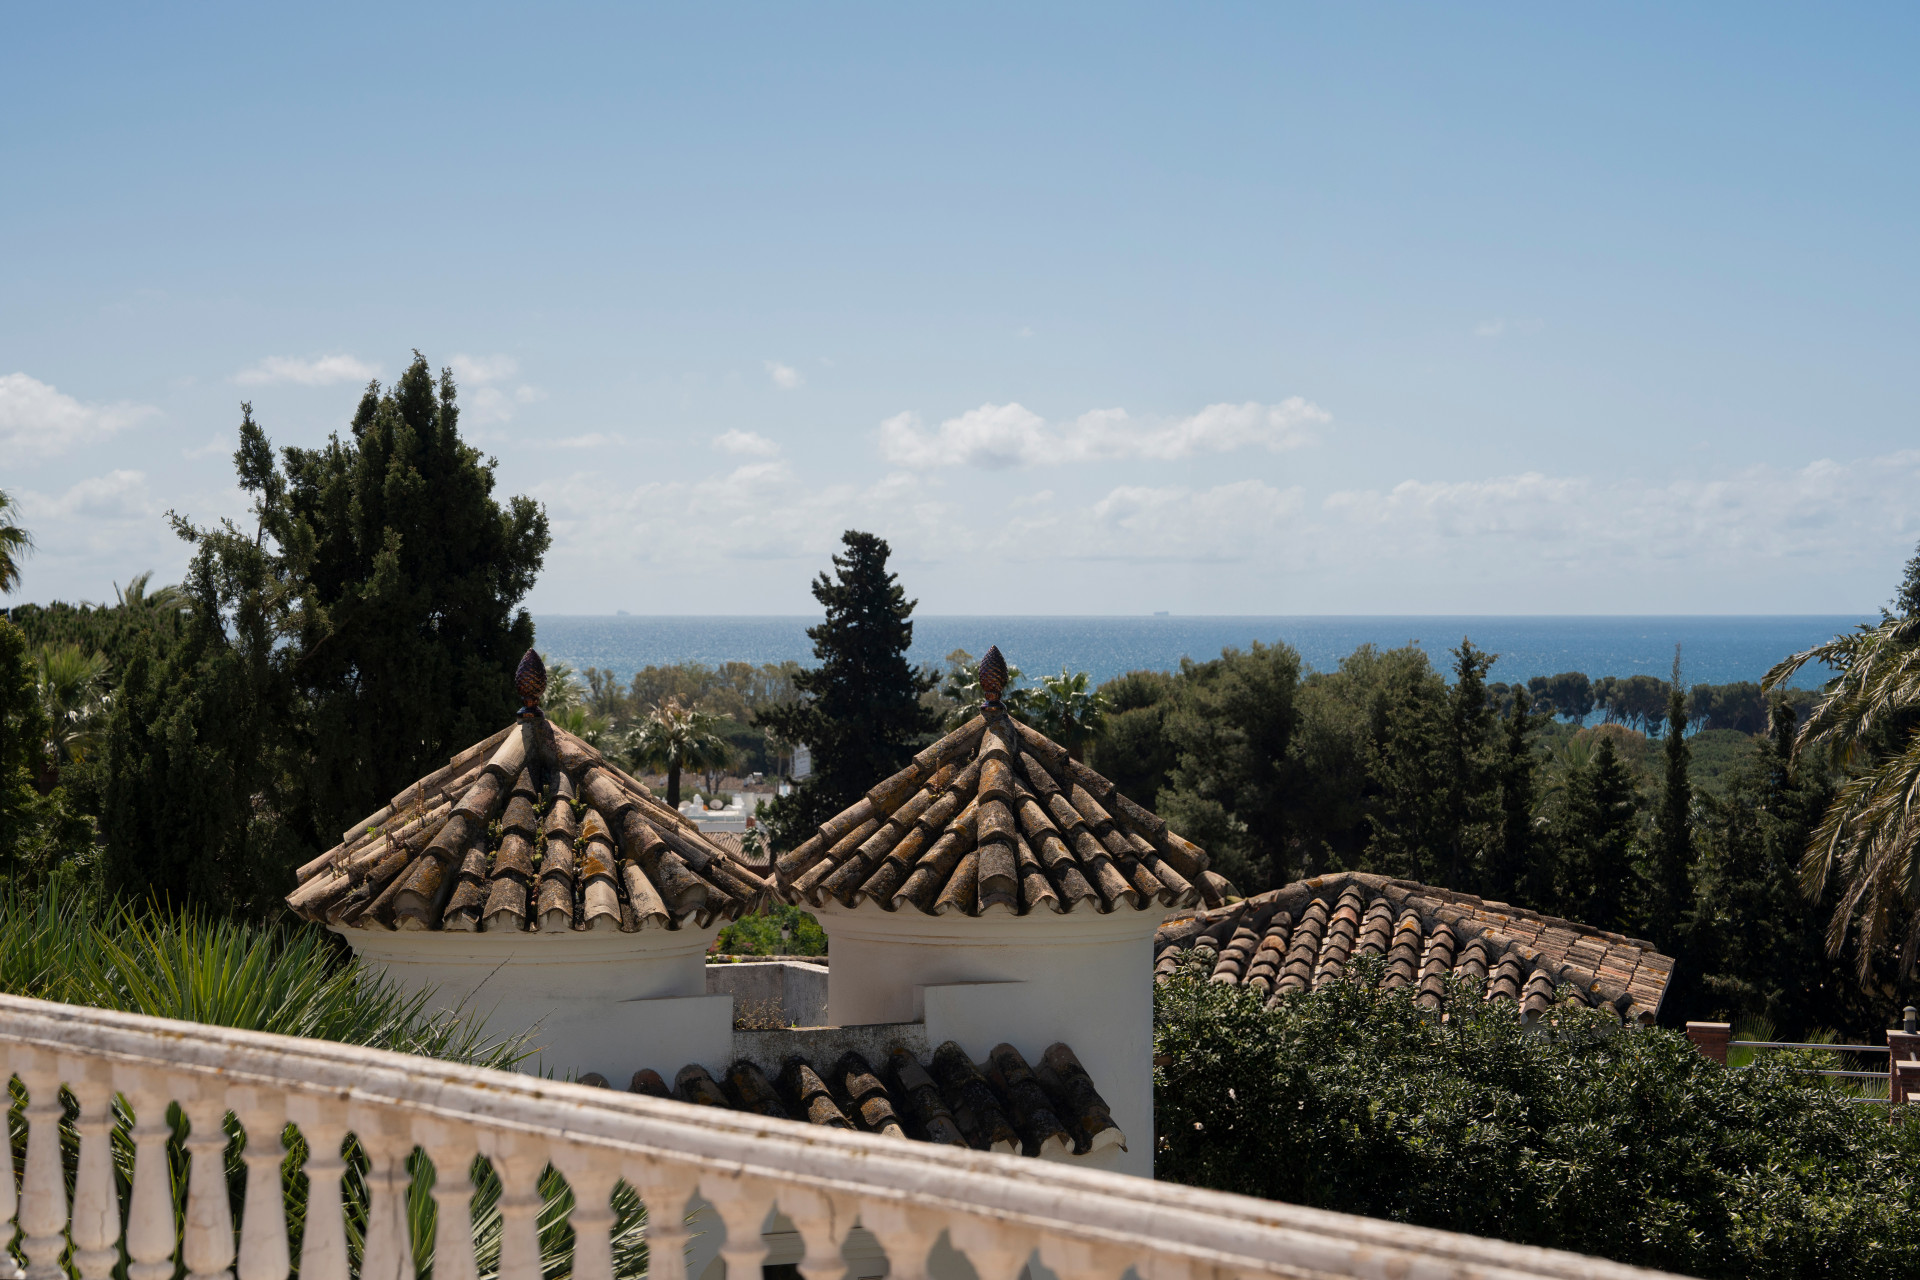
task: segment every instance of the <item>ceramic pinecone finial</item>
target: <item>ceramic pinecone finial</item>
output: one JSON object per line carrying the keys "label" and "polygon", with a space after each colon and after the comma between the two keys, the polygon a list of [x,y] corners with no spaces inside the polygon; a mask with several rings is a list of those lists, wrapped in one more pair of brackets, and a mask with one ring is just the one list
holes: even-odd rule
{"label": "ceramic pinecone finial", "polygon": [[996,645],[989,648],[979,663],[978,680],[986,706],[998,709],[1007,682],[1008,670],[1004,657]]}
{"label": "ceramic pinecone finial", "polygon": [[518,663],[515,676],[515,688],[522,700],[521,715],[536,715],[547,685],[547,672],[540,655],[530,648]]}

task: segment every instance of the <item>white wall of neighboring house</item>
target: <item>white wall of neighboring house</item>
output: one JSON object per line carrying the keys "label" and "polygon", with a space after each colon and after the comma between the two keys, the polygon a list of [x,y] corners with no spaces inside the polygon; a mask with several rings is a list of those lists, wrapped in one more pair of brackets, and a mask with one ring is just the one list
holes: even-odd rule
{"label": "white wall of neighboring house", "polygon": [[796,780],[804,779],[810,776],[812,771],[811,751],[809,746],[799,745],[794,748],[790,776]]}

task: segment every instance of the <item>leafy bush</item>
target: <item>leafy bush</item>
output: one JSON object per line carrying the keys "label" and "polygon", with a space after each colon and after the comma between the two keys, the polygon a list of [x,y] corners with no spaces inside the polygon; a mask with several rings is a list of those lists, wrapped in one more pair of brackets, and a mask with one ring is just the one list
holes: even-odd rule
{"label": "leafy bush", "polygon": [[1372,981],[1338,982],[1265,1008],[1257,992],[1212,983],[1193,966],[1158,987],[1155,1072],[1158,1175],[1191,1184],[1579,1252],[1706,1277],[1920,1275],[1920,1226],[1912,1211],[1920,1162],[1920,1118],[1887,1114],[1793,1072],[1788,1054],[1736,1072],[1709,1062],[1673,1031],[1620,1029],[1605,1013],[1565,1006],[1531,1030],[1519,1026],[1512,1004],[1483,1002],[1470,981],[1450,990],[1446,1018],[1418,1007],[1409,991],[1384,992]]}
{"label": "leafy bush", "polygon": [[428,1013],[425,994],[410,995],[343,955],[335,942],[316,926],[268,926],[207,917],[192,911],[104,904],[66,889],[57,876],[42,890],[0,889],[0,991],[60,1002],[381,1048],[509,1070],[531,1052],[524,1039],[492,1040],[457,1015]]}
{"label": "leafy bush", "polygon": [[[827,935],[813,915],[795,906],[777,903],[762,913],[745,916],[721,929],[711,949],[721,954],[768,956],[773,955],[818,956],[827,954]],[[791,935],[783,940],[780,933],[784,927]]]}
{"label": "leafy bush", "polygon": [[[269,926],[205,917],[198,912],[101,904],[56,876],[40,891],[0,886],[0,990],[34,998],[375,1047],[498,1068],[512,1068],[531,1052],[525,1037],[491,1038],[457,1014],[427,1013],[425,995],[405,995],[388,980],[368,972],[316,926]],[[557,1280],[572,1271],[571,1190],[549,1169],[539,1182],[543,1203],[537,1218],[545,1276]],[[501,1227],[499,1179],[484,1160],[469,1170],[476,1189],[472,1205],[480,1280],[497,1278]],[[645,1274],[644,1211],[632,1188],[622,1184],[614,1193],[614,1275],[624,1280]],[[431,1268],[437,1207],[431,1199],[432,1165],[417,1152],[410,1161],[408,1217],[418,1267]],[[367,1217],[366,1158],[351,1139],[344,1153],[350,1165],[343,1189],[349,1250],[359,1257]],[[305,1219],[307,1146],[297,1129],[284,1130],[290,1232],[296,1257]],[[131,1186],[130,1116],[116,1103],[116,1165],[123,1198]],[[14,1089],[10,1120],[16,1168],[25,1156],[24,1092]],[[245,1171],[237,1144],[227,1152],[228,1184],[236,1216],[244,1194]],[[172,1154],[176,1198],[184,1194],[184,1121],[175,1109]],[[65,1157],[72,1177],[78,1142],[68,1118]],[[249,1135],[248,1141],[273,1141],[270,1135]]]}

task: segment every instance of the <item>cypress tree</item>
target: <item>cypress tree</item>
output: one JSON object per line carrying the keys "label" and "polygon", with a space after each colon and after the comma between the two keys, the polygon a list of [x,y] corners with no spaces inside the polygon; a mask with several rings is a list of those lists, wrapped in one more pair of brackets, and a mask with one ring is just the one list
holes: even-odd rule
{"label": "cypress tree", "polygon": [[1676,655],[1673,686],[1669,695],[1665,740],[1665,773],[1662,794],[1643,872],[1645,928],[1652,939],[1671,950],[1677,948],[1679,930],[1691,896],[1690,874],[1693,862],[1692,790],[1688,772],[1690,753],[1685,734],[1687,722],[1685,699],[1680,687],[1678,659]]}
{"label": "cypress tree", "polygon": [[1527,690],[1515,685],[1502,731],[1498,764],[1500,819],[1497,841],[1490,846],[1482,892],[1489,898],[1538,906],[1551,897],[1551,861],[1537,858],[1532,821],[1537,798],[1538,765],[1532,736],[1549,716],[1532,714]]}
{"label": "cypress tree", "polygon": [[842,536],[846,554],[833,556],[834,577],[821,572],[811,590],[826,612],[823,622],[807,630],[819,665],[794,677],[804,701],[760,713],[756,720],[789,743],[810,747],[814,773],[791,795],[776,802],[767,818],[774,848],[785,849],[805,839],[814,827],[853,803],[873,785],[900,769],[937,728],[940,716],[920,700],[935,684],[935,677],[918,672],[906,661],[914,630],[910,617],[915,606],[886,565],[891,551],[884,539],[870,533],[849,530]]}

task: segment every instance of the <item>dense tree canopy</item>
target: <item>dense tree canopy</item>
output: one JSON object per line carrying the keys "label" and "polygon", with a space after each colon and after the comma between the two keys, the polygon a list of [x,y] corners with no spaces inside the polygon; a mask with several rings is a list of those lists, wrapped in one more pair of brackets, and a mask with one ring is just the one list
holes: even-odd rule
{"label": "dense tree canopy", "polygon": [[1834,1063],[1834,1058],[1775,1059],[1735,1071],[1706,1060],[1676,1031],[1621,1031],[1610,1012],[1561,1006],[1539,1028],[1523,1028],[1507,1002],[1481,1000],[1477,984],[1463,978],[1450,993],[1444,1021],[1419,1005],[1413,988],[1382,991],[1378,957],[1356,964],[1357,980],[1288,996],[1269,1009],[1258,989],[1209,983],[1204,952],[1156,991],[1155,1061],[1156,1175],[1173,1181],[1591,1254],[1706,1277],[1906,1277],[1920,1268],[1920,1227],[1912,1211],[1920,1162],[1920,1119],[1887,1114],[1788,1069]]}
{"label": "dense tree canopy", "polygon": [[111,734],[103,810],[111,882],[122,888],[271,912],[298,862],[334,842],[344,826],[510,717],[512,668],[532,640],[532,621],[518,603],[532,585],[549,540],[545,517],[529,498],[495,502],[493,464],[459,438],[456,390],[449,372],[436,381],[419,354],[392,388],[369,387],[352,419],[350,439],[332,438],[322,448],[273,450],[245,405],[235,461],[242,487],[253,495],[257,528],[175,526],[196,548],[184,589],[188,610],[181,637],[170,645],[140,641],[128,645]]}
{"label": "dense tree canopy", "polygon": [[768,818],[776,848],[789,847],[804,838],[809,829],[848,806],[876,782],[899,770],[938,727],[939,715],[922,700],[936,680],[911,666],[906,656],[912,642],[914,605],[888,567],[888,543],[869,532],[849,531],[842,536],[846,553],[833,556],[834,574],[820,573],[811,589],[826,614],[822,622],[808,631],[819,666],[796,674],[794,684],[805,700],[761,712],[758,720],[785,741],[811,747],[814,772],[794,794],[778,801]]}

